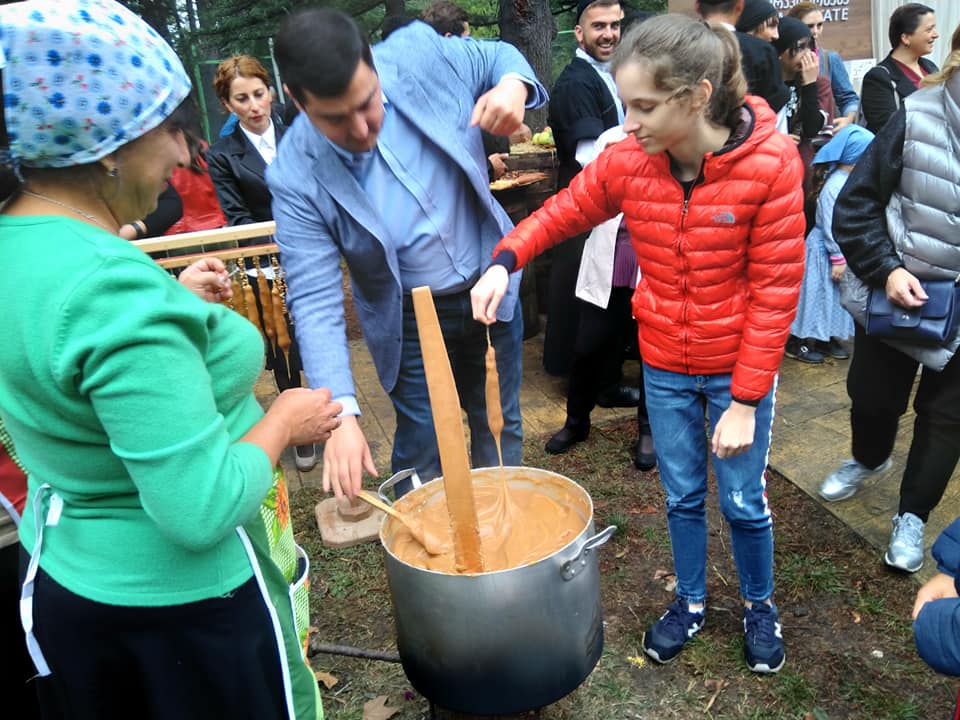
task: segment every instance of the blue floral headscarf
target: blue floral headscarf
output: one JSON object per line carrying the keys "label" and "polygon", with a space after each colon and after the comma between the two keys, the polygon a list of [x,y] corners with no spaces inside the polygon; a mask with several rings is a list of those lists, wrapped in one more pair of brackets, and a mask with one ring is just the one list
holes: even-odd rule
{"label": "blue floral headscarf", "polygon": [[22,165],[32,167],[65,167],[94,162],[156,127],[177,108],[190,92],[190,81],[179,59],[169,45],[143,20],[113,0],[30,0],[0,7],[0,46],[6,66],[3,71],[3,102],[11,153]]}

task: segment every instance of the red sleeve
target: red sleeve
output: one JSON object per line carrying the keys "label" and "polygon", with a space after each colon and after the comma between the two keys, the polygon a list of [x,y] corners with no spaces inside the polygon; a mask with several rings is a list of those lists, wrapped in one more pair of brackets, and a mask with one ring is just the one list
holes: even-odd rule
{"label": "red sleeve", "polygon": [[621,195],[618,190],[623,184],[611,172],[624,154],[624,149],[613,146],[603,152],[571,181],[569,186],[547,200],[542,207],[519,223],[495,248],[494,256],[503,251],[512,251],[516,257],[516,269],[520,268],[544,251],[568,238],[584,233],[620,212]]}
{"label": "red sleeve", "polygon": [[784,347],[796,310],[803,273],[805,249],[804,240],[805,225],[802,187],[803,167],[798,153],[785,137],[778,134],[767,142],[781,142],[784,149],[779,155],[780,161],[770,174],[771,188],[767,199],[754,218],[749,238],[747,276],[750,297],[741,345],[732,379],[731,393],[734,398],[752,401],[763,397],[769,392],[781,361]]}

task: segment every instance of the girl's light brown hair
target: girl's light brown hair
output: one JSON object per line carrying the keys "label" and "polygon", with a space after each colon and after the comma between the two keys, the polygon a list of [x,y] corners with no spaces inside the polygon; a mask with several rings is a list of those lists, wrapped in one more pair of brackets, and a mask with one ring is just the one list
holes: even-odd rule
{"label": "girl's light brown hair", "polygon": [[247,55],[236,55],[225,60],[219,64],[215,72],[213,84],[217,96],[223,103],[230,99],[230,90],[232,82],[236,77],[253,78],[260,79],[266,87],[270,86],[270,77],[261,63],[254,57]]}
{"label": "girl's light brown hair", "polygon": [[747,83],[741,68],[739,45],[735,36],[722,25],[714,25],[680,14],[667,14],[650,18],[629,31],[615,52],[611,68],[614,74],[625,64],[639,61],[650,74],[657,89],[674,93],[676,98],[688,93],[702,80],[707,79],[713,88],[706,112],[707,119],[714,123],[731,127],[735,124],[734,117],[738,109],[743,105],[747,89]]}
{"label": "girl's light brown hair", "polygon": [[823,8],[818,4],[814,2],[802,1],[793,6],[786,14],[786,16],[802,20],[804,16],[812,12],[823,12]]}

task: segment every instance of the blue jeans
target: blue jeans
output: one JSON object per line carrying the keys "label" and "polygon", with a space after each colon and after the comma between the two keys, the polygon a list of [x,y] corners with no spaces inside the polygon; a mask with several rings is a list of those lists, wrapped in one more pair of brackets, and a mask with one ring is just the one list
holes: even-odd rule
{"label": "blue jeans", "polygon": [[[677,579],[677,595],[689,602],[704,602],[706,595],[706,562],[707,540],[706,507],[709,441],[705,426],[705,410],[712,434],[722,414],[731,404],[731,374],[685,375],[643,365],[648,415],[654,440],[661,480],[666,493],[667,516]],[[767,499],[765,473],[772,427],[776,382],[757,407],[754,441],[747,451],[726,459],[712,458],[717,481],[720,509],[729,524],[733,554],[739,576],[741,597],[752,602],[761,602],[771,597],[773,590],[773,547],[772,518]]]}
{"label": "blue jeans", "polygon": [[[485,355],[487,347],[486,326],[473,320],[469,292],[434,297],[437,314],[457,388],[461,406],[468,414],[472,467],[498,466],[499,462],[493,437],[488,427],[485,394]],[[398,380],[390,395],[396,414],[396,428],[392,458],[392,472],[414,467],[424,483],[441,475],[439,453],[427,387],[415,315],[409,300],[405,297],[403,319],[403,339]],[[504,426],[501,436],[504,465],[521,465],[522,427],[519,398],[522,369],[522,316],[518,302],[511,322],[496,322],[490,329],[490,336],[496,352]],[[395,486],[398,497],[410,489],[409,480]]]}

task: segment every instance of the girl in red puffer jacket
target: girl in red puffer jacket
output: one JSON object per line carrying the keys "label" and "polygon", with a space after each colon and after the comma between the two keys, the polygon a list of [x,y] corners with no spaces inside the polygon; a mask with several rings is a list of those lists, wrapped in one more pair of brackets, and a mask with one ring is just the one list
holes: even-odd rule
{"label": "girl in red puffer jacket", "polygon": [[708,438],[704,430],[704,414],[712,427],[711,447],[721,509],[729,525],[744,605],[745,653],[748,666],[756,672],[778,672],[785,660],[779,618],[773,600],[773,534],[765,481],[777,371],[796,306],[803,272],[804,244],[802,165],[793,141],[775,130],[775,115],[761,98],[746,97],[736,38],[728,30],[674,14],[650,19],[628,33],[612,61],[617,87],[626,107],[625,131],[632,136],[606,150],[538,211],[518,225],[498,246],[492,265],[471,292],[475,319],[490,324],[506,288],[508,274],[551,246],[623,211],[642,273],[632,304],[638,323],[648,410],[664,489],[677,579],[677,599],[643,636],[644,651],[659,663],[672,660],[703,625],[706,595],[706,516]]}

